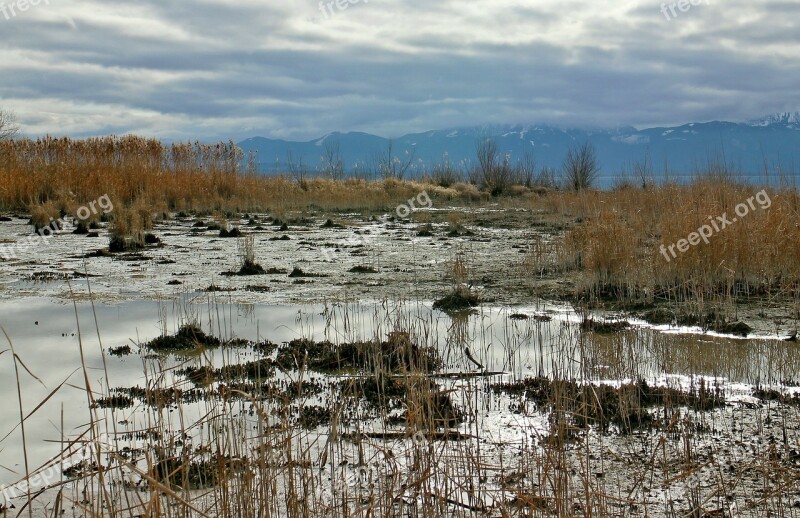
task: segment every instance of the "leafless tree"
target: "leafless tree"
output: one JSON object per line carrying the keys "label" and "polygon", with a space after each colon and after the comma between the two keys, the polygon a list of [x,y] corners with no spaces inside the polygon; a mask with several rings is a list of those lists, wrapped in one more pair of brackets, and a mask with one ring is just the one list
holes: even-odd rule
{"label": "leafless tree", "polygon": [[390,140],[387,146],[384,150],[378,152],[375,162],[377,163],[378,173],[384,178],[394,178],[402,180],[405,176],[407,172],[414,160],[415,150],[413,147],[411,151],[405,150],[403,158],[393,155],[393,141]]}
{"label": "leafless tree", "polygon": [[507,153],[500,162],[496,140],[489,138],[485,138],[478,142],[476,152],[478,163],[478,168],[476,172],[477,182],[481,188],[490,192],[494,197],[503,194],[510,186],[512,182],[513,168],[511,164],[511,157]]}
{"label": "leafless tree", "polygon": [[6,110],[0,109],[0,140],[12,139],[16,136],[19,130],[16,117],[12,112]]}
{"label": "leafless tree", "polygon": [[547,166],[541,167],[541,169],[535,180],[535,184],[546,188],[554,190],[558,188],[558,176],[557,172],[554,168]]}
{"label": "leafless tree", "polygon": [[513,172],[512,184],[522,185],[531,188],[534,184],[537,163],[532,153],[526,152],[523,157],[516,162]]}
{"label": "leafless tree", "polygon": [[494,170],[497,166],[498,156],[497,144],[495,140],[490,138],[485,138],[477,143],[476,152],[480,174],[484,182],[492,177]]}
{"label": "leafless tree", "polygon": [[295,179],[299,183],[303,184],[307,175],[307,168],[303,162],[302,155],[296,158],[290,149],[287,152],[287,167],[288,171]]}
{"label": "leafless tree", "polygon": [[326,176],[333,179],[341,179],[344,175],[344,163],[341,156],[339,140],[331,141],[326,139],[324,146],[324,153],[321,159],[323,163],[323,171]]}
{"label": "leafless tree", "polygon": [[562,165],[562,172],[565,182],[569,188],[577,191],[591,188],[598,177],[600,167],[597,160],[596,150],[593,145],[587,142],[578,147],[570,148],[566,156]]}
{"label": "leafless tree", "polygon": [[633,165],[633,172],[639,178],[641,189],[646,189],[653,184],[653,170],[651,157],[649,151],[647,151],[643,160],[635,162]]}

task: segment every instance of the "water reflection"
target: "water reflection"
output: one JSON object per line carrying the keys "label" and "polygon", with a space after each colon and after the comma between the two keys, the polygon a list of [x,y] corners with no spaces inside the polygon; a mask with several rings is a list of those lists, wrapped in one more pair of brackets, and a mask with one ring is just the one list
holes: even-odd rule
{"label": "water reflection", "polygon": [[[475,312],[449,316],[420,303],[390,302],[367,304],[341,302],[319,305],[271,306],[226,303],[224,299],[206,295],[199,297],[186,296],[175,300],[132,301],[114,305],[80,302],[75,306],[35,297],[0,303],[0,324],[8,332],[22,361],[43,384],[20,369],[24,414],[31,411],[64,381],[65,385],[25,422],[30,460],[36,465],[57,452],[60,437],[79,435],[89,418],[79,343],[81,336],[87,374],[94,394],[106,394],[113,387],[145,386],[147,371],[167,370],[192,359],[170,357],[144,361],[138,354],[121,358],[104,356],[103,350],[127,344],[133,347],[165,333],[174,333],[182,322],[199,322],[207,333],[228,339],[236,337],[279,343],[301,337],[340,343],[387,337],[393,331],[407,331],[415,342],[436,347],[441,352],[446,372],[474,372],[478,370],[465,351],[487,370],[507,372],[507,377],[548,376],[590,380],[649,379],[667,374],[706,375],[749,384],[776,384],[800,379],[800,359],[794,343],[772,340],[746,340],[696,335],[666,334],[648,329],[636,329],[608,335],[581,332],[576,316],[555,310],[551,319],[523,318],[504,308],[480,308]],[[0,464],[16,471],[0,475],[0,484],[16,480],[22,469],[20,422],[14,366],[10,353],[0,356],[0,388],[5,397],[0,402],[0,436],[9,434],[0,444]],[[213,365],[227,365],[253,360],[252,350],[218,350],[205,353]],[[171,372],[178,383],[187,383]],[[114,413],[113,419],[125,419]]]}

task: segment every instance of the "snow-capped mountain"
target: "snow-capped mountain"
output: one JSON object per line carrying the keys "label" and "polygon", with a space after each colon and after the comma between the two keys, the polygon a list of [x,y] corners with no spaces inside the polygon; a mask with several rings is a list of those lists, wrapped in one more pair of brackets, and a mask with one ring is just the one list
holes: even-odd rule
{"label": "snow-capped mountain", "polygon": [[800,129],[800,112],[784,112],[770,115],[750,122],[750,125],[763,127],[765,126],[778,125],[795,126],[795,129]]}
{"label": "snow-capped mountain", "polygon": [[296,142],[256,137],[238,143],[244,152],[256,152],[260,169],[267,173],[286,172],[292,164],[295,170],[300,166],[311,173],[321,170],[327,153],[336,151],[347,171],[364,173],[375,169],[377,158],[391,143],[393,155],[403,159],[412,157],[414,165],[409,170],[409,176],[420,174],[434,164],[446,161],[458,167],[467,168],[476,163],[476,146],[483,138],[495,139],[501,157],[508,155],[512,162],[526,158],[534,158],[539,167],[559,168],[567,151],[572,147],[587,142],[595,146],[602,167],[601,185],[611,184],[635,163],[648,159],[656,176],[668,173],[671,178],[690,176],[707,170],[709,165],[724,162],[745,176],[756,177],[764,172],[765,160],[771,170],[781,169],[784,174],[793,175],[800,164],[800,111],[772,115],[746,123],[720,122],[689,123],[680,126],[637,129],[632,127],[602,128],[565,128],[548,125],[500,125],[441,129],[405,135],[391,140],[363,132],[332,133],[311,141]]}

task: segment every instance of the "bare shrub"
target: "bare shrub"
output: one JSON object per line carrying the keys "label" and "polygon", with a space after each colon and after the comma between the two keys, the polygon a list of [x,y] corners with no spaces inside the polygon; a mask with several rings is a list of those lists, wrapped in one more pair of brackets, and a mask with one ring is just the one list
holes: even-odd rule
{"label": "bare shrub", "polygon": [[592,187],[598,177],[600,167],[597,160],[596,150],[592,144],[585,143],[580,146],[571,148],[568,152],[562,164],[562,172],[565,183],[571,189],[577,191],[588,189]]}

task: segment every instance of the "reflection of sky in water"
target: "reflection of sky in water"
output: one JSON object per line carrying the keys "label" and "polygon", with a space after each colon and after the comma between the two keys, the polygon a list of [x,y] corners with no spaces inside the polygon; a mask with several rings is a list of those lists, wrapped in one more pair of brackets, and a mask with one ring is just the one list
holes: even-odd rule
{"label": "reflection of sky in water", "polygon": [[[475,371],[464,354],[464,346],[490,371],[503,371],[514,377],[556,374],[563,377],[613,380],[686,373],[715,376],[751,383],[772,383],[795,378],[800,371],[793,344],[771,340],[736,340],[718,337],[656,333],[649,329],[604,336],[579,333],[575,315],[554,309],[552,322],[508,319],[512,313],[542,313],[538,310],[485,308],[470,317],[452,318],[421,304],[345,304],[294,306],[243,305],[215,303],[209,294],[170,301],[131,301],[116,305],[97,304],[95,308],[100,337],[105,348],[142,343],[160,335],[163,322],[167,331],[173,334],[181,321],[199,321],[206,332],[227,338],[266,339],[278,343],[300,337],[345,342],[370,339],[397,330],[410,331],[416,342],[438,347],[448,371]],[[45,383],[45,388],[20,368],[25,413],[29,412],[66,378],[69,382],[25,423],[32,468],[58,452],[62,409],[65,435],[75,437],[82,432],[90,418],[82,373],[75,311],[71,303],[55,303],[45,298],[28,298],[0,303],[0,323],[7,331],[25,365]],[[89,380],[96,394],[107,393],[105,369],[112,387],[145,386],[145,364],[138,354],[121,358],[106,356],[105,366],[100,350],[92,305],[83,301],[77,307]],[[0,357],[0,386],[5,396],[0,402],[0,436],[7,434],[20,421],[12,356],[7,352]],[[23,471],[19,428],[0,444],[0,465],[19,473]],[[255,359],[252,351],[240,348],[208,351],[208,357],[216,366]],[[0,475],[0,483],[12,482],[18,478],[7,471]],[[116,422],[133,414],[132,410],[114,413]],[[178,360],[171,358],[163,365],[174,366]],[[7,348],[5,338],[0,350]]]}

